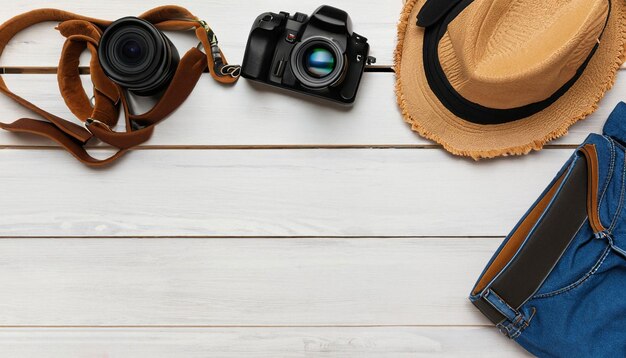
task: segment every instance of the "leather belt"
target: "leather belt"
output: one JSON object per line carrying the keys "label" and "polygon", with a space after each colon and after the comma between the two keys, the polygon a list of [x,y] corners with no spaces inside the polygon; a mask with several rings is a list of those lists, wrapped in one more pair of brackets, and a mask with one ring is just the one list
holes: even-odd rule
{"label": "leather belt", "polygon": [[597,206],[598,174],[597,154],[594,145],[584,145],[572,163],[535,204],[511,235],[482,275],[472,294],[480,297],[473,301],[474,305],[495,324],[501,324],[507,320],[517,327],[517,332],[521,332],[521,326],[527,323],[533,317],[525,317],[519,310],[524,303],[533,297],[553,269],[580,229],[589,220],[589,224],[596,234],[604,232],[604,228],[599,220]]}
{"label": "leather belt", "polygon": [[[83,126],[51,114],[12,92],[0,75],[0,92],[44,119],[23,118],[9,124],[0,122],[0,128],[13,132],[34,134],[54,140],[84,164],[91,166],[102,166],[113,163],[131,148],[147,141],[153,133],[155,125],[168,116],[186,100],[207,67],[212,77],[221,84],[232,84],[238,80],[239,72],[236,66],[229,66],[217,43],[215,36],[207,24],[182,7],[174,6],[162,6],[149,11],[139,16],[163,31],[193,31],[200,42],[199,48],[192,48],[182,58],[170,85],[153,109],[142,115],[131,114],[124,91],[105,75],[98,61],[97,48],[102,32],[112,22],[79,15],[55,9],[39,9],[19,15],[0,25],[0,56],[14,35],[37,23],[51,21],[60,22],[57,28],[66,39],[58,69],[58,81],[61,94],[72,113],[82,122]],[[91,52],[90,73],[94,88],[94,102],[93,106],[82,85],[79,70],[79,57],[86,48]],[[118,149],[117,153],[108,159],[100,160],[92,157],[85,149],[86,143],[94,137]],[[112,130],[118,122],[120,104],[125,117],[126,129],[123,133]]]}

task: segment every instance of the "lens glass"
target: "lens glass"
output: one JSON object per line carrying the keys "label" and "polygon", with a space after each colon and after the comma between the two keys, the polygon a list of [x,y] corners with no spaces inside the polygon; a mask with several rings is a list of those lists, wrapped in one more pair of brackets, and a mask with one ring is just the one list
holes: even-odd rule
{"label": "lens glass", "polygon": [[316,78],[323,78],[331,74],[334,70],[336,66],[336,59],[332,51],[325,47],[319,46],[309,48],[304,55],[304,67],[308,74]]}
{"label": "lens glass", "polygon": [[148,44],[146,38],[140,33],[129,32],[119,37],[114,45],[117,59],[124,65],[129,66],[135,66],[140,65],[149,61],[148,54]]}
{"label": "lens glass", "polygon": [[142,50],[140,44],[135,40],[130,40],[126,41],[122,46],[122,53],[124,58],[129,60],[132,61],[136,61],[140,59],[142,54]]}

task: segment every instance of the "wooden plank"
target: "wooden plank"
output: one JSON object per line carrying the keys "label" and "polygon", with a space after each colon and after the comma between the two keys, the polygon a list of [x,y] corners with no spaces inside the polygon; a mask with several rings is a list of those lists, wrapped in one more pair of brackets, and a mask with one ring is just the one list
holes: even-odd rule
{"label": "wooden plank", "polygon": [[[292,13],[299,11],[310,15],[321,3],[317,0],[300,0],[296,2],[285,0],[275,0],[270,2],[239,0],[208,0],[204,1],[180,0],[176,4],[186,7],[196,15],[206,20],[218,35],[222,49],[231,63],[241,63],[250,28],[257,16],[268,11],[274,12],[285,11]],[[332,5],[346,11],[351,15],[354,25],[354,31],[368,38],[372,48],[372,54],[378,58],[378,64],[391,65],[396,36],[396,24],[399,19],[402,4],[400,0],[389,2],[382,2],[374,0],[337,0]],[[54,66],[58,63],[64,38],[53,29],[54,24],[41,24],[18,35],[10,44],[0,62],[0,66]],[[86,0],[78,2],[71,0],[56,0],[52,6],[83,15],[113,20],[121,17],[140,14],[152,8],[163,5],[161,1],[151,0],[132,1],[120,0],[109,0],[105,4],[97,0]],[[16,15],[33,9],[51,7],[49,0],[30,0],[26,2],[15,2],[0,9],[0,21],[4,21]],[[175,35],[171,37],[182,51],[196,45],[193,35]]]}
{"label": "wooden plank", "polygon": [[515,343],[506,339],[493,329],[484,327],[430,328],[379,327],[375,328],[270,328],[152,329],[0,329],[0,354],[14,358],[29,357],[54,358],[114,357],[193,358],[212,356],[227,358],[232,357],[270,358],[281,357],[287,358],[308,357],[356,357],[360,358],[379,357],[484,357],[525,357],[530,356]]}
{"label": "wooden plank", "polygon": [[[158,126],[154,137],[146,145],[201,146],[309,145],[352,145],[427,144],[405,124],[397,108],[393,91],[393,75],[386,73],[367,73],[364,79],[357,104],[351,109],[322,103],[318,100],[309,100],[245,81],[231,88],[220,86],[207,75],[202,78],[192,95],[176,113]],[[14,91],[53,113],[68,119],[74,118],[60,96],[55,75],[6,75],[6,82]],[[0,145],[53,145],[52,141],[37,139],[31,136],[20,136],[0,131]],[[19,107],[7,98],[0,97],[3,121],[10,121],[33,114]],[[85,88],[91,89],[88,76],[84,76]]]}
{"label": "wooden plank", "polygon": [[490,325],[467,298],[473,284],[501,241],[497,239],[387,239],[183,239],[0,239],[0,284],[2,288],[0,326],[266,326],[353,326]]}
{"label": "wooden plank", "polygon": [[110,170],[89,170],[62,150],[0,150],[0,196],[4,205],[0,221],[0,236],[327,236],[505,236],[571,154],[572,150],[553,149],[515,160],[499,160],[477,163],[452,157],[440,150],[402,149],[386,150],[188,150],[184,152],[167,150],[135,151]]}
{"label": "wooden plank", "polygon": [[[146,145],[151,146],[359,146],[421,146],[434,144],[416,135],[403,120],[397,107],[394,92],[394,75],[387,73],[367,73],[364,78],[357,102],[352,109],[340,108],[314,100],[294,96],[244,81],[232,88],[217,86],[207,74],[200,82],[186,103],[170,118],[159,125],[154,136]],[[74,118],[59,95],[55,75],[5,75],[6,81],[10,87],[39,106],[65,118]],[[626,81],[621,76],[614,89],[603,99],[597,112],[572,127],[569,135],[552,143],[560,145],[578,145],[592,132],[601,132],[604,122],[613,109],[623,98],[622,93],[626,92]],[[0,131],[0,145],[21,146],[45,146],[54,145],[51,141],[16,135]],[[0,97],[3,122],[33,115],[6,98]],[[89,78],[85,76],[85,87],[90,89]]]}

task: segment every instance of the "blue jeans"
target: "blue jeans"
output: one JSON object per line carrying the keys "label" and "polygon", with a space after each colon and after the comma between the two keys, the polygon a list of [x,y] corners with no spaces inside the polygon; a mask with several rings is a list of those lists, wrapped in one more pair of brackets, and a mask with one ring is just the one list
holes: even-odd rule
{"label": "blue jeans", "polygon": [[[563,167],[549,186],[500,247],[484,271],[469,298],[505,335],[514,340],[531,353],[541,357],[626,357],[626,207],[626,103],[620,103],[608,119],[603,135],[591,134]],[[577,176],[584,187],[572,184]],[[573,199],[583,191],[582,200]]]}

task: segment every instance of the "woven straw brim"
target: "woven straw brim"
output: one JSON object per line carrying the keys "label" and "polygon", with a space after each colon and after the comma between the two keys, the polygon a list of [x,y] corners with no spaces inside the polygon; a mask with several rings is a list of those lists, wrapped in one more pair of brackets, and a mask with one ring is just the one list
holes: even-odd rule
{"label": "woven straw brim", "polygon": [[426,0],[408,0],[404,7],[398,30],[398,43],[395,54],[396,88],[397,99],[405,119],[411,126],[419,134],[440,144],[448,151],[456,155],[472,157],[476,160],[501,156],[526,154],[533,150],[539,150],[548,142],[566,134],[570,126],[595,111],[604,93],[613,86],[617,71],[624,61],[624,50],[626,42],[626,1],[612,1],[611,16],[599,47],[579,80],[560,98],[548,108],[532,116],[510,123],[495,125],[478,125],[462,120],[447,110],[430,88],[424,73],[422,48],[424,31],[416,25],[416,16]]}

